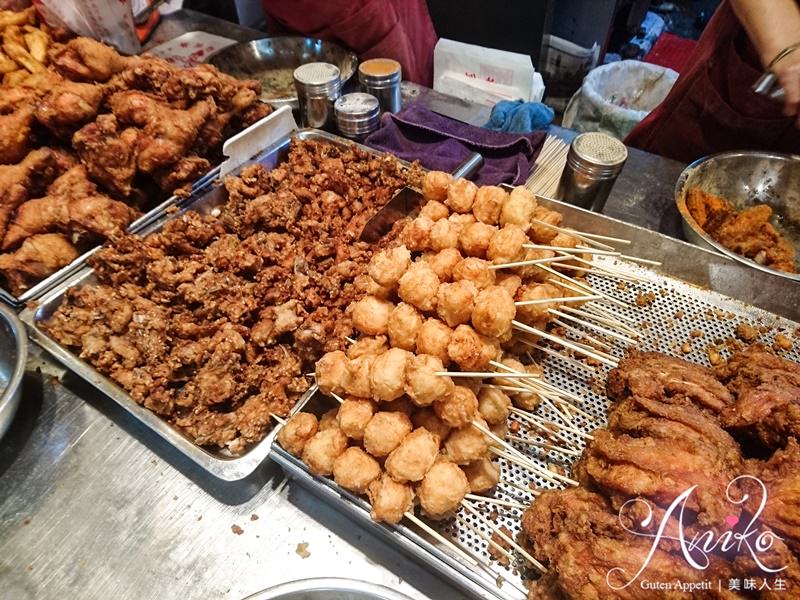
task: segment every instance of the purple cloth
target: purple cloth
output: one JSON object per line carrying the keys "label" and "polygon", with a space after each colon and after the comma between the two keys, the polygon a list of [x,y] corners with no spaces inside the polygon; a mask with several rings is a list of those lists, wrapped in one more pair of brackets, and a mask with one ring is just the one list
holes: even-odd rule
{"label": "purple cloth", "polygon": [[527,134],[515,134],[494,131],[466,124],[435,113],[419,104],[412,104],[395,114],[385,113],[382,117],[382,126],[365,140],[365,144],[376,149],[388,152],[410,162],[418,159],[426,169],[451,172],[474,151],[483,155],[485,161],[474,180],[478,185],[496,185],[502,183],[521,185],[526,181],[546,137],[546,132],[538,131]]}

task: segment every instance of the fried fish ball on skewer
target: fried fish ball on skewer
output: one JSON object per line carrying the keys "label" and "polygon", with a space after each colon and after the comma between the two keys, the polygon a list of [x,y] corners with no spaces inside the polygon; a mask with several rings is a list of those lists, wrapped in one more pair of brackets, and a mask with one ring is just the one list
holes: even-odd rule
{"label": "fried fish ball on skewer", "polygon": [[452,333],[447,350],[449,358],[465,371],[482,371],[487,367],[490,361],[495,359],[500,351],[498,342],[479,334],[470,325],[459,325]]}
{"label": "fried fish ball on skewer", "polygon": [[459,228],[459,234],[463,232],[464,228],[465,228],[477,222],[477,220],[471,212],[466,214],[456,213],[451,213],[448,218],[449,221],[457,227]]}
{"label": "fried fish ball on skewer", "polygon": [[413,509],[414,492],[412,486],[406,483],[399,483],[393,480],[388,474],[384,473],[380,478],[372,482],[368,489],[368,496],[371,506],[371,518],[376,521],[395,524],[401,521],[405,513]]}
{"label": "fried fish ball on skewer", "polygon": [[408,481],[415,482],[420,481],[434,464],[439,453],[440,440],[438,436],[421,426],[405,437],[398,447],[390,453],[385,463],[386,472],[396,481],[403,483]]}
{"label": "fried fish ball on skewer", "polygon": [[466,475],[458,466],[451,462],[442,461],[433,465],[417,488],[417,493],[421,507],[428,517],[436,520],[446,518],[456,510],[470,489]]}
{"label": "fried fish ball on skewer", "polygon": [[355,329],[364,334],[372,336],[386,334],[389,316],[394,308],[394,303],[374,296],[366,296],[348,307]]}
{"label": "fried fish ball on skewer", "polygon": [[319,424],[319,431],[324,431],[330,429],[338,429],[339,427],[337,419],[338,411],[338,406],[325,412],[320,419]]}
{"label": "fried fish ball on skewer", "polygon": [[392,348],[383,354],[375,358],[370,374],[371,392],[371,398],[383,402],[389,402],[401,397],[404,393],[405,387],[405,374],[408,361],[412,355],[407,351],[397,348]]}
{"label": "fried fish ball on skewer", "polygon": [[505,422],[509,417],[512,404],[510,397],[500,389],[483,387],[479,391],[478,396],[478,410],[480,414],[489,424],[494,425]]}
{"label": "fried fish ball on skewer", "polygon": [[393,288],[397,285],[400,279],[411,264],[411,254],[408,248],[404,245],[400,245],[380,251],[373,256],[368,265],[368,275],[381,286]]}
{"label": "fried fish ball on skewer", "polygon": [[503,228],[496,231],[492,237],[487,248],[486,256],[488,260],[495,264],[506,264],[520,261],[525,255],[525,251],[524,244],[529,241],[524,231],[516,225],[512,224],[507,224]]}
{"label": "fried fish ball on skewer", "polygon": [[369,295],[384,299],[390,298],[394,292],[392,288],[381,286],[371,278],[368,274],[364,273],[356,277],[353,283],[356,291],[360,295]]}
{"label": "fried fish ball on skewer", "polygon": [[439,287],[437,294],[436,312],[442,321],[446,323],[450,328],[470,321],[475,307],[475,300],[478,295],[478,290],[473,282],[466,280],[463,280],[451,283],[442,283]]}
{"label": "fried fish ball on skewer", "polygon": [[400,280],[398,294],[403,301],[408,303],[423,311],[431,311],[435,306],[437,293],[439,285],[439,280],[434,270],[424,262],[417,262],[412,264]]}
{"label": "fried fish ball on skewer", "polygon": [[471,213],[475,197],[478,191],[478,186],[472,182],[463,178],[459,178],[452,182],[447,189],[447,196],[444,202],[453,212],[464,214]]}
{"label": "fried fish ball on skewer", "polygon": [[411,417],[414,427],[423,427],[432,433],[438,436],[440,440],[446,439],[452,428],[439,418],[431,407],[424,407],[413,412]]}
{"label": "fried fish ball on skewer", "polygon": [[454,179],[452,175],[448,173],[440,171],[428,171],[423,178],[422,187],[423,197],[428,200],[439,201],[447,200],[449,187]]}
{"label": "fried fish ball on skewer", "polygon": [[434,223],[431,228],[429,238],[430,242],[430,246],[433,251],[438,252],[446,248],[452,248],[457,249],[458,245],[458,237],[461,229],[460,225],[454,223],[448,219],[440,219]]}
{"label": "fried fish ball on skewer", "polygon": [[385,457],[393,451],[412,430],[412,425],[408,415],[401,412],[380,411],[375,413],[365,428],[363,438],[364,448],[373,456],[377,458]]}
{"label": "fried fish ball on skewer", "polygon": [[456,385],[451,394],[443,399],[434,402],[433,407],[435,413],[444,423],[451,427],[455,428],[462,427],[470,423],[476,416],[478,409],[478,402],[474,392],[467,387]]}
{"label": "fried fish ball on skewer", "polygon": [[499,221],[502,208],[509,194],[502,188],[495,186],[481,186],[477,192],[473,204],[472,211],[477,220],[483,223],[491,225],[496,225]]}
{"label": "fried fish ball on skewer", "polygon": [[339,428],[343,431],[348,438],[358,441],[363,439],[365,429],[372,418],[376,411],[376,405],[371,401],[364,398],[347,398],[340,406],[336,417]]}
{"label": "fried fish ball on skewer", "polygon": [[281,428],[276,437],[278,442],[286,451],[295,456],[301,456],[306,443],[318,432],[319,425],[316,416],[310,413],[303,412],[299,412],[289,418]]}
{"label": "fried fish ball on skewer", "polygon": [[530,228],[537,203],[534,195],[524,187],[519,186],[513,189],[504,202],[501,211],[499,222],[502,227],[508,224],[513,224],[518,226],[526,233]]}
{"label": "fried fish ball on skewer", "polygon": [[438,400],[445,398],[453,392],[454,384],[451,377],[436,375],[444,369],[441,360],[433,355],[420,354],[411,357],[407,364],[406,371],[406,393],[414,404],[418,406],[428,406]]}
{"label": "fried fish ball on skewer", "polygon": [[366,493],[371,483],[381,477],[382,472],[379,462],[372,457],[359,447],[353,446],[346,449],[333,463],[333,474],[335,482],[344,488],[359,494]]}
{"label": "fried fish ball on skewer", "polygon": [[[529,232],[529,236],[532,241],[537,244],[549,245],[550,241],[559,233],[555,229],[539,223],[532,222]],[[551,210],[543,206],[539,205],[535,208],[533,215],[533,220],[556,226],[560,226],[563,219],[563,215],[557,211]]]}
{"label": "fried fish ball on skewer", "polygon": [[349,361],[348,368],[348,376],[344,385],[344,391],[349,395],[362,398],[369,398],[372,394],[372,367],[376,359],[376,355],[367,355],[365,354]]}
{"label": "fried fish ball on skewer", "polygon": [[348,384],[349,372],[349,360],[342,350],[325,353],[317,362],[315,366],[315,379],[321,391],[326,394],[343,394]]}
{"label": "fried fish ball on skewer", "polygon": [[427,218],[434,222],[439,220],[448,218],[450,211],[441,201],[429,200],[422,207],[418,216]]}
{"label": "fried fish ball on skewer", "polygon": [[318,431],[305,445],[302,455],[303,462],[307,464],[310,471],[318,475],[328,476],[332,474],[335,460],[347,449],[347,436],[337,427]]}
{"label": "fried fish ball on skewer", "polygon": [[352,360],[365,355],[374,356],[384,353],[388,349],[387,336],[383,335],[373,337],[369,336],[362,337],[357,340],[347,348],[346,353],[347,357]]}
{"label": "fried fish ball on skewer", "polygon": [[488,492],[494,488],[500,481],[500,468],[496,465],[488,458],[482,458],[461,467],[467,478],[472,493],[480,494]]}
{"label": "fried fish ball on skewer", "polygon": [[[517,294],[517,301],[547,300],[549,298],[556,298],[563,297],[564,293],[560,288],[548,283],[523,286]],[[528,323],[545,320],[552,320],[553,316],[548,313],[549,308],[556,308],[560,305],[556,302],[545,302],[540,304],[520,305],[516,306],[517,318],[521,321]]]}
{"label": "fried fish ball on skewer", "polygon": [[462,252],[467,256],[482,258],[486,257],[488,248],[495,233],[499,231],[497,227],[479,222],[467,225],[462,231],[459,240],[459,246]]}
{"label": "fried fish ball on skewer", "polygon": [[418,216],[409,223],[403,230],[400,236],[400,240],[410,251],[415,252],[425,251],[431,247],[431,243],[430,236],[434,221],[426,216]]}
{"label": "fried fish ball on skewer", "polygon": [[478,289],[482,289],[495,283],[496,278],[496,274],[494,270],[489,269],[489,263],[485,260],[473,257],[468,257],[463,259],[453,268],[453,281],[460,281],[465,280],[473,282]]}
{"label": "fried fish ball on skewer", "polygon": [[502,338],[512,330],[512,324],[517,312],[513,297],[504,287],[492,285],[480,291],[475,300],[475,306],[472,312],[471,320],[474,328],[481,334],[489,337]]}
{"label": "fried fish ball on skewer", "polygon": [[439,278],[440,282],[447,282],[451,280],[454,268],[463,258],[459,251],[454,248],[446,248],[438,252],[427,254],[423,256],[422,260],[428,264],[432,268]]}
{"label": "fried fish ball on skewer", "polygon": [[450,361],[448,350],[454,331],[440,320],[433,318],[429,318],[423,324],[418,333],[417,340],[417,353],[431,355],[440,359],[445,367]]}
{"label": "fried fish ball on skewer", "polygon": [[393,309],[389,316],[387,324],[387,329],[390,341],[392,346],[398,348],[410,351],[415,350],[417,335],[425,320],[421,313],[415,309],[412,305],[402,302]]}
{"label": "fried fish ball on skewer", "polygon": [[519,289],[522,285],[522,279],[517,274],[505,271],[497,274],[495,284],[505,288],[511,294],[512,298],[516,296]]}
{"label": "fried fish ball on skewer", "polygon": [[[447,457],[453,462],[460,465],[464,465],[487,456],[489,445],[489,438],[470,423],[470,424],[453,430],[445,441],[444,446]],[[480,416],[476,416],[474,421],[488,430],[488,425]]]}

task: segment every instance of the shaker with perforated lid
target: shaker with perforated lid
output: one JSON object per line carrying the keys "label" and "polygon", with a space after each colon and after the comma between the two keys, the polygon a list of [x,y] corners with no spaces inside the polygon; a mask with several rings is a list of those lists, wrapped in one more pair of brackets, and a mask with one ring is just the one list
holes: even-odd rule
{"label": "shaker with perforated lid", "polygon": [[294,70],[294,82],[298,97],[300,113],[300,119],[303,126],[332,130],[334,126],[334,115],[333,104],[341,95],[342,84],[339,69],[335,65],[321,62],[315,62],[302,65]]}
{"label": "shaker with perforated lid", "polygon": [[378,99],[367,93],[356,92],[354,93],[346,94],[337,99],[334,106],[337,124],[340,133],[344,136],[360,142],[370,133],[379,128],[380,109]]}
{"label": "shaker with perforated lid", "polygon": [[397,113],[402,106],[401,93],[402,67],[398,61],[386,58],[376,58],[363,61],[359,67],[359,80],[363,91],[374,96],[379,100],[381,112]]}
{"label": "shaker with perforated lid", "polygon": [[568,152],[566,164],[560,182],[557,197],[567,203],[598,212],[602,210],[616,178],[624,166],[628,153],[626,146],[620,141],[599,131],[579,134],[573,141]]}

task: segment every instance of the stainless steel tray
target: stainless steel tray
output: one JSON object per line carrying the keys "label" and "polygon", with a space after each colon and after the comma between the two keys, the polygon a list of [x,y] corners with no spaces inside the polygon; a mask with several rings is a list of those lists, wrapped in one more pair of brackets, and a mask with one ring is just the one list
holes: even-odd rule
{"label": "stainless steel tray", "polygon": [[[93,270],[85,266],[67,275],[51,289],[39,297],[21,312],[20,318],[28,327],[32,339],[67,367],[116,402],[141,422],[173,445],[182,453],[218,478],[230,481],[244,478],[262,463],[269,451],[271,435],[252,447],[243,455],[235,457],[222,452],[213,452],[199,447],[182,433],[155,414],[137,403],[117,384],[53,339],[39,325],[51,316],[61,303],[67,290],[96,282]],[[222,187],[210,187],[210,179],[188,199],[171,198],[137,222],[137,234],[145,237],[162,229],[166,223],[184,212],[191,210],[208,214],[227,200],[227,194]],[[310,129],[295,131],[264,150],[251,161],[240,166],[231,175],[237,174],[249,164],[259,163],[272,169],[286,158],[292,139],[323,141],[341,146],[350,146],[351,141],[317,130]],[[308,392],[298,402],[299,407],[310,393]],[[379,154],[373,150],[360,146],[371,153]],[[172,207],[179,209],[167,212]]]}
{"label": "stainless steel tray", "polygon": [[[590,284],[602,292],[631,303],[630,308],[614,308],[615,312],[636,321],[642,336],[639,349],[656,350],[708,365],[705,346],[716,339],[724,340],[734,335],[734,327],[741,321],[772,328],[760,338],[769,344],[779,330],[793,337],[800,319],[800,288],[783,278],[751,270],[718,255],[674,239],[555,201],[540,200],[544,204],[563,212],[566,225],[582,230],[632,240],[623,253],[664,262],[658,269],[615,260],[611,261],[618,270],[647,279],[645,283],[629,284],[626,290],[618,289],[618,281],[590,275]],[[452,554],[444,545],[406,525],[388,526],[370,520],[368,502],[341,489],[330,479],[313,475],[300,461],[273,443],[272,455],[288,475],[408,554],[476,596],[508,600],[524,598],[524,581],[513,569],[526,570],[524,563],[515,563],[510,570],[493,563],[495,575],[473,568]],[[581,407],[592,417],[575,416],[575,423],[582,430],[588,432],[606,423],[607,398],[596,393],[596,383],[589,380],[586,373],[555,357],[547,356],[542,362],[548,382],[585,399]],[[430,523],[439,533],[486,562],[489,558],[486,542],[455,520]],[[501,461],[502,479],[524,487],[532,482],[540,489],[554,488],[552,484],[514,465]],[[571,465],[553,453],[544,455],[532,453],[529,446],[515,444],[516,448],[541,465],[556,464],[569,470]],[[520,529],[520,509],[501,510],[495,525],[506,525],[515,537]],[[529,505],[532,498],[514,488],[500,484],[493,497]],[[305,407],[318,415],[336,405],[317,394]],[[636,296],[652,292],[654,299],[650,305],[640,307],[635,304]],[[794,350],[784,356],[800,362],[800,335],[798,331]],[[475,527],[482,528],[481,523],[462,509],[460,515]],[[554,417],[544,405],[536,411],[546,418]],[[565,433],[577,445],[582,444],[578,435]],[[623,356],[623,348],[616,345],[612,353],[619,357]],[[529,431],[530,440],[547,441]],[[688,353],[682,347],[687,340],[692,344]],[[607,368],[597,368],[597,376],[603,376]],[[735,300],[723,294],[735,295],[748,301]],[[497,586],[498,576],[506,580],[502,587]],[[702,332],[702,338],[696,338],[696,331]],[[521,420],[522,432],[527,429]]]}

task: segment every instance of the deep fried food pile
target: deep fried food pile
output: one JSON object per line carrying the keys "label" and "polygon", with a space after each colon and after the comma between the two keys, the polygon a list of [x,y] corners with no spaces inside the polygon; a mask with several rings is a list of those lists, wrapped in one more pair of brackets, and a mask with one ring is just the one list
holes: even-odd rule
{"label": "deep fried food pile", "polygon": [[[689,566],[677,539],[681,525],[687,540],[710,531],[716,538],[726,530],[745,531],[756,514],[760,516],[751,529],[770,537],[770,548],[759,551],[759,561],[771,568],[788,567],[779,573],[788,596],[794,597],[800,589],[800,447],[795,436],[797,402],[800,398],[800,367],[756,345],[734,355],[715,371],[657,353],[631,353],[608,377],[608,394],[616,402],[609,411],[608,427],[594,431],[581,459],[573,466],[573,476],[581,482],[581,488],[543,492],[522,517],[523,531],[535,557],[547,563],[550,571],[532,586],[530,598],[701,598],[780,597],[780,592],[761,592],[741,595],[726,591],[729,578],[769,578],[746,550],[723,552],[717,547],[707,553],[711,566],[704,572]],[[667,519],[664,532],[673,539],[661,540],[646,569],[631,586],[612,590],[609,586],[628,582],[645,562],[656,535],[669,506],[692,486],[697,486],[685,501],[685,514]],[[743,430],[769,449],[780,448],[767,460],[743,459],[741,447],[725,429],[740,434]],[[641,581],[713,581],[710,590],[658,592],[639,586]],[[762,513],[760,506],[766,492],[766,503]]]}
{"label": "deep fried food pile", "polygon": [[698,188],[694,188],[686,191],[686,207],[700,228],[725,247],[758,263],[775,269],[791,273],[797,273],[796,256],[796,247],[781,235],[769,221],[772,215],[772,208],[765,204],[757,204],[738,212],[728,200],[710,194]]}
{"label": "deep fried food pile", "polygon": [[[508,372],[542,378],[542,369],[535,363],[525,365],[516,358],[521,335],[531,344],[536,338],[528,334],[513,334],[513,319],[545,328],[553,317],[548,311],[565,292],[541,278],[542,271],[529,265],[497,268],[520,260],[555,256],[555,252],[525,248],[534,243],[574,249],[577,239],[542,226],[533,231],[533,214],[560,224],[560,214],[538,207],[532,194],[521,187],[509,192],[495,186],[478,187],[469,181],[433,171],[426,174],[421,185],[426,201],[418,216],[405,225],[394,244],[374,254],[358,286],[365,294],[346,309],[359,336],[349,348],[326,353],[316,364],[315,377],[321,391],[344,401],[318,424],[314,415],[302,413],[290,419],[276,438],[286,450],[302,458],[314,474],[333,477],[345,489],[370,496],[373,519],[396,523],[412,508],[415,497],[426,517],[441,519],[453,515],[466,494],[490,491],[499,481],[499,469],[491,460],[489,430],[504,438],[512,407],[531,411],[542,401],[539,394],[522,380],[503,376]],[[481,387],[481,380],[448,376],[446,369],[497,373],[487,377],[491,387]],[[516,306],[515,299],[544,302]]]}
{"label": "deep fried food pile", "polygon": [[[140,213],[171,193],[186,193],[194,181],[210,169],[224,139],[270,113],[270,107],[257,101],[261,86],[255,81],[239,81],[206,64],[182,70],[157,57],[147,55],[126,57],[100,42],[81,37],[50,46],[50,70],[39,69],[0,88],[0,185],[0,251],[0,279],[16,296],[74,259],[80,253],[114,235],[120,235]],[[60,236],[60,244],[41,243],[38,236],[54,236]],[[47,159],[49,153],[58,153],[61,160]]]}
{"label": "deep fried food pile", "polygon": [[310,382],[304,376],[323,352],[341,348],[352,327],[344,309],[358,291],[353,281],[364,272],[373,250],[368,244],[356,241],[363,219],[387,201],[395,191],[414,181],[416,170],[403,167],[393,157],[375,158],[353,147],[344,151],[329,144],[294,142],[286,162],[268,172],[262,165],[247,166],[240,176],[225,179],[229,198],[216,215],[188,212],[167,223],[163,230],[144,239],[129,234],[116,239],[91,258],[99,284],[72,289],[45,327],[51,335],[121,385],[137,401],[179,427],[199,445],[226,448],[237,454],[262,438],[270,427],[270,412],[285,416]]}

